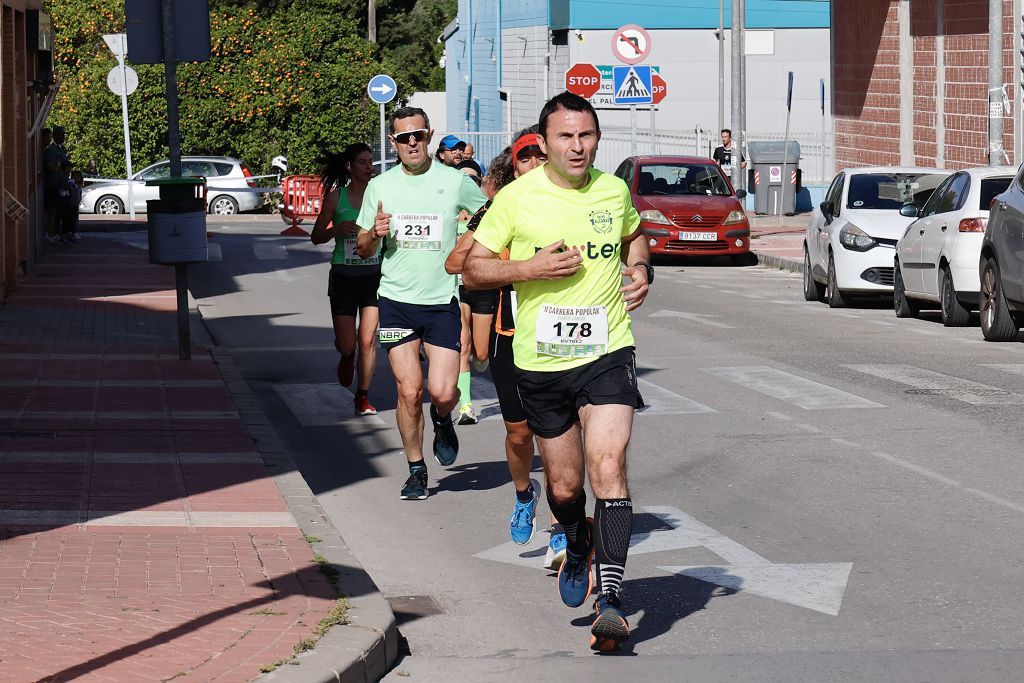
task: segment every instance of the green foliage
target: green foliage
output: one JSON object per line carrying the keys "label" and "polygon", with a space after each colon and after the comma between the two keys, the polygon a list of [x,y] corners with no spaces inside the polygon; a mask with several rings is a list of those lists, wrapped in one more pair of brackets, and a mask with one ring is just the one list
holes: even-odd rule
{"label": "green foliage", "polygon": [[[440,30],[423,28],[418,41],[400,30],[386,32],[399,46],[390,48],[369,43],[365,36],[365,1],[346,0],[211,0],[211,59],[206,63],[178,64],[182,154],[222,154],[242,158],[258,173],[266,171],[273,156],[285,154],[293,172],[312,172],[319,149],[339,149],[352,142],[376,137],[378,107],[366,97],[366,84],[376,72],[394,74],[402,98],[421,88],[444,82],[432,47]],[[76,165],[95,160],[102,175],[120,175],[125,172],[120,100],[106,87],[106,74],[117,62],[101,40],[104,33],[124,32],[124,0],[50,0],[48,7],[55,25],[55,67],[62,82],[49,123],[68,129],[68,148]],[[133,159],[136,170],[168,156],[163,65],[135,65],[141,86],[129,99]],[[435,23],[444,19],[441,7],[454,6],[454,0],[421,0],[410,10]],[[402,25],[397,14],[382,23]],[[413,59],[419,66],[396,61]],[[363,18],[354,10],[357,5],[363,9]]]}

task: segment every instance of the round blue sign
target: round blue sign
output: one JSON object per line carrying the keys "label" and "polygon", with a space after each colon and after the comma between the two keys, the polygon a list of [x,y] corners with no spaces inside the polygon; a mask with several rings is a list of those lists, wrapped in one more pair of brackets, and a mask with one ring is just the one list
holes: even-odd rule
{"label": "round blue sign", "polygon": [[367,89],[368,94],[371,100],[379,104],[386,104],[392,101],[395,97],[397,93],[397,87],[395,82],[392,77],[382,74],[378,74],[371,79],[368,84]]}

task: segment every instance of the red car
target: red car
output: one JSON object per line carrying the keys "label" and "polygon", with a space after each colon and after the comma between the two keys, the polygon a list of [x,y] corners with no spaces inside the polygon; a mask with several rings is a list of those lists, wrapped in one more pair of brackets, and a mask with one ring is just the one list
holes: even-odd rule
{"label": "red car", "polygon": [[738,265],[749,263],[750,225],[740,200],[747,195],[744,191],[735,192],[729,180],[716,162],[709,158],[684,156],[638,156],[625,159],[614,173],[630,187],[633,203],[641,218],[641,227],[649,243],[652,255],[712,256],[727,255]]}

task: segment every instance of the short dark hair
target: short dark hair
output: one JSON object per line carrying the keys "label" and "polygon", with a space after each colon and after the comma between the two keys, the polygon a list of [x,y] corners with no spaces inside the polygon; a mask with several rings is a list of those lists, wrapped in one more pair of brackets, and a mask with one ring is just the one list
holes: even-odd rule
{"label": "short dark hair", "polygon": [[727,128],[722,128],[724,129],[721,129],[720,133],[728,133],[730,137],[732,137],[732,133],[731,129]]}
{"label": "short dark hair", "polygon": [[468,168],[475,171],[479,175],[483,174],[480,167],[474,160],[470,159],[465,159],[459,163],[454,167],[457,169]]}
{"label": "short dark hair", "polygon": [[546,102],[540,114],[538,125],[538,131],[541,136],[545,136],[548,117],[557,110],[562,109],[573,111],[590,113],[594,121],[597,131],[601,132],[597,114],[593,106],[585,99],[568,91],[564,91]]}
{"label": "short dark hair", "polygon": [[416,107],[409,107],[408,106],[398,108],[392,113],[389,124],[389,133],[393,135],[395,132],[395,124],[398,119],[410,118],[414,116],[421,116],[424,121],[424,125],[426,129],[430,130],[430,124],[428,116],[423,109]]}

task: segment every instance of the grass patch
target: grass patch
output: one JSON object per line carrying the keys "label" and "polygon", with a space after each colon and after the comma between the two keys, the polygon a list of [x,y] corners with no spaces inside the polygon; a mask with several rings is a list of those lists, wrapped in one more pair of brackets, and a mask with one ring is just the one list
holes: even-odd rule
{"label": "grass patch", "polygon": [[312,560],[314,563],[318,564],[321,572],[332,585],[336,590],[340,573],[325,557],[318,553],[314,553]]}
{"label": "grass patch", "polygon": [[259,616],[282,616],[287,615],[287,612],[280,611],[276,611],[270,608],[262,608],[262,609],[249,613],[250,615]]}
{"label": "grass patch", "polygon": [[343,597],[336,600],[331,610],[317,625],[312,636],[302,640],[294,646],[293,654],[270,664],[261,665],[259,669],[261,673],[269,673],[286,664],[294,664],[295,657],[313,649],[318,641],[334,626],[348,624],[347,612],[349,608],[348,599]]}
{"label": "grass patch", "polygon": [[307,543],[311,545],[322,542],[322,539],[308,534],[304,534],[304,539]]}

